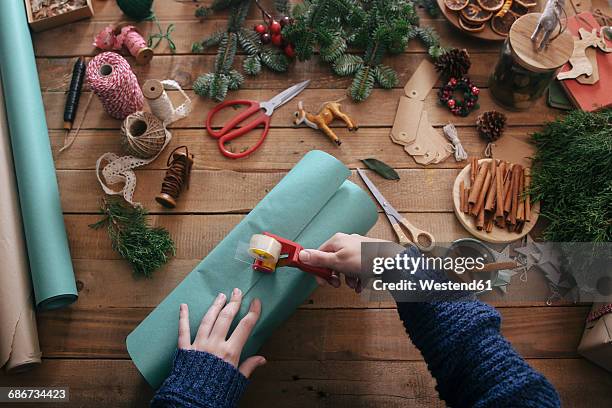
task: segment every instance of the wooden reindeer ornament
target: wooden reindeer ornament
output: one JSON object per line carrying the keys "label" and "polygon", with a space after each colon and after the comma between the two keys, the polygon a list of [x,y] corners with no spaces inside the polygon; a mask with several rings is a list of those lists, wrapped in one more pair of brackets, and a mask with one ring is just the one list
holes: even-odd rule
{"label": "wooden reindeer ornament", "polygon": [[354,120],[348,115],[342,112],[339,101],[335,101],[325,102],[317,114],[315,115],[306,111],[303,106],[303,101],[298,101],[298,110],[294,114],[294,126],[298,126],[304,124],[314,129],[320,130],[324,133],[337,145],[341,145],[341,141],[331,128],[328,126],[335,118],[342,120],[346,125],[349,131],[356,131],[358,127]]}
{"label": "wooden reindeer ornament", "polygon": [[612,52],[612,48],[608,48],[604,36],[604,32],[601,36],[598,36],[597,29],[593,29],[591,32],[581,27],[579,30],[580,39],[575,39],[573,53],[569,61],[572,67],[572,69],[568,71],[562,72],[557,75],[557,80],[572,79],[576,78],[581,75],[592,76],[594,68],[586,53],[586,49],[589,47],[597,47],[602,51],[607,53]]}

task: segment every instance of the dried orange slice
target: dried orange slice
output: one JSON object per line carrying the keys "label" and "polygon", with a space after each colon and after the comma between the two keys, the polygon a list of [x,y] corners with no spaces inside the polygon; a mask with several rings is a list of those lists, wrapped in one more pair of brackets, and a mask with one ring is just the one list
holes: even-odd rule
{"label": "dried orange slice", "polygon": [[447,8],[453,11],[458,11],[464,8],[469,4],[469,0],[444,0],[444,3]]}
{"label": "dried orange slice", "polygon": [[504,4],[505,0],[477,0],[478,5],[485,11],[496,12],[501,9],[501,8]]}
{"label": "dried orange slice", "polygon": [[502,16],[495,16],[491,21],[491,29],[496,33],[501,36],[507,36],[513,23],[517,20],[519,16],[515,12],[509,11]]}
{"label": "dried orange slice", "polygon": [[463,30],[474,33],[478,32],[483,31],[485,27],[485,23],[484,22],[480,23],[474,23],[467,21],[466,21],[460,16],[461,17],[457,20],[459,21],[459,25],[461,28]]}
{"label": "dried orange slice", "polygon": [[470,2],[465,8],[460,11],[461,18],[463,18],[465,22],[471,23],[475,25],[486,22],[492,17],[493,13],[489,11],[483,10],[479,5],[475,4],[475,0],[470,0]]}

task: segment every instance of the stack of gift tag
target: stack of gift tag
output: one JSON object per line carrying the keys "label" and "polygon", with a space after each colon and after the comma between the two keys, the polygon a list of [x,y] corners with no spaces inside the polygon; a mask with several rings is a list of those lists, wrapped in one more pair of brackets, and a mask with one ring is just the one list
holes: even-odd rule
{"label": "stack of gift tag", "polygon": [[439,76],[433,64],[426,60],[423,60],[404,88],[405,94],[400,99],[393,127],[390,136],[393,142],[404,146],[405,151],[412,156],[417,163],[425,165],[432,163],[438,163],[446,159],[453,151],[453,147],[440,131],[433,128],[428,117],[428,112],[424,110],[424,100],[438,80]]}

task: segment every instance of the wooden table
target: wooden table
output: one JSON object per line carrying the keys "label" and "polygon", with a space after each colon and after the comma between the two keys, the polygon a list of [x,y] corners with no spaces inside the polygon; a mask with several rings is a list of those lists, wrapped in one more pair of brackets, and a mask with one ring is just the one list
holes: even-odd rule
{"label": "wooden table", "polygon": [[[395,167],[401,176],[400,182],[389,182],[372,175],[383,194],[417,226],[432,231],[440,241],[448,242],[467,235],[452,213],[451,184],[463,164],[452,160],[424,168],[416,163],[388,138],[402,89],[375,90],[367,101],[356,105],[344,100],[343,108],[357,119],[361,129],[355,134],[339,128],[338,133],[344,142],[339,149],[320,133],[307,128],[292,129],[290,119],[296,103],[292,101],[273,115],[273,128],[262,148],[247,160],[227,161],[203,129],[204,117],[214,103],[194,95],[190,86],[198,75],[212,69],[214,54],[190,55],[191,43],[226,25],[224,12],[202,23],[195,18],[193,1],[155,0],[155,11],[164,27],[174,21],[177,53],[172,55],[163,43],[149,66],[134,66],[140,80],[174,78],[188,90],[194,101],[193,114],[173,126],[173,139],[167,151],[185,143],[197,157],[189,191],[181,197],[178,208],[167,212],[153,201],[163,177],[166,155],[138,173],[138,185],[135,197],[151,210],[153,223],[168,228],[177,243],[177,256],[151,279],[134,279],[129,266],[112,251],[106,232],[87,228],[95,219],[101,192],[94,173],[96,159],[106,151],[120,152],[117,122],[104,113],[96,97],[87,113],[80,136],[68,151],[57,153],[63,143],[62,112],[75,56],[95,54],[91,43],[95,34],[108,24],[123,19],[113,0],[94,2],[95,18],[34,35],[35,49],[79,293],[79,301],[67,309],[39,314],[39,332],[44,361],[41,367],[26,374],[0,378],[0,384],[70,386],[71,406],[145,406],[152,394],[125,352],[125,337],[259,201],[308,150],[325,149],[352,168],[361,167],[360,158],[375,157]],[[273,336],[260,351],[270,362],[258,369],[243,401],[244,406],[322,407],[419,406],[441,406],[431,377],[419,353],[406,336],[390,298],[375,301],[359,297],[347,289],[320,288]],[[531,272],[526,283],[514,276],[509,295],[489,297],[503,316],[503,332],[516,349],[557,387],[565,406],[612,406],[612,376],[575,353],[589,306],[565,304],[546,307],[547,285],[538,272]],[[313,80],[300,97],[313,110],[321,101],[341,98],[350,80],[335,76],[326,65],[315,60],[294,64],[287,74],[265,73],[247,80],[236,96],[263,100],[297,81]],[[467,48],[472,56],[471,78],[481,87],[481,111],[499,108],[492,102],[486,80],[496,61],[499,44],[476,41],[460,34],[443,19],[432,20],[422,13],[422,24],[435,27],[444,44]],[[459,128],[459,134],[469,155],[482,155],[485,144],[474,131],[475,113],[466,118],[452,117],[447,109],[439,108],[434,91],[425,99],[432,123],[438,128],[452,120]],[[543,123],[561,114],[540,101],[529,111],[508,113],[508,134],[524,140]],[[406,52],[387,61],[398,71],[402,87],[426,54],[420,43],[413,41]],[[387,221],[382,215],[370,236],[389,239],[395,238]],[[540,293],[542,301],[518,301],[518,294]],[[252,9],[247,28],[257,21],[260,15]],[[147,33],[154,29],[152,23],[138,25]],[[81,112],[90,90],[86,89],[81,101]]]}

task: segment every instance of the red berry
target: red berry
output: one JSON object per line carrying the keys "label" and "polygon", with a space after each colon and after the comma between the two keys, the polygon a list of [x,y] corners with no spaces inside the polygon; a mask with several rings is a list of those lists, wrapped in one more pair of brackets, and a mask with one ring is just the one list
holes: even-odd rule
{"label": "red berry", "polygon": [[284,27],[291,24],[291,18],[289,16],[285,16],[281,18],[280,23],[282,27]]}
{"label": "red berry", "polygon": [[272,20],[272,21],[269,25],[269,29],[272,34],[279,34],[281,31],[281,25],[278,21],[274,20]]}
{"label": "red berry", "polygon": [[261,40],[262,44],[266,44],[270,43],[271,39],[271,35],[268,33],[263,33],[261,36]]}
{"label": "red berry", "polygon": [[266,33],[267,30],[265,25],[261,24],[259,24],[255,26],[254,29],[257,33],[262,34]]}
{"label": "red berry", "polygon": [[452,86],[456,86],[457,84],[457,80],[455,78],[451,78],[449,81],[449,84]]}
{"label": "red berry", "polygon": [[475,95],[478,95],[480,91],[478,87],[474,86],[472,89],[472,93]]}
{"label": "red berry", "polygon": [[447,106],[452,109],[453,107],[454,109],[455,104],[455,100],[451,99],[449,99],[447,103]]}
{"label": "red berry", "polygon": [[293,47],[291,44],[287,44],[284,49],[284,52],[287,57],[292,58],[295,56],[295,52]]}
{"label": "red berry", "polygon": [[276,46],[280,46],[282,44],[283,40],[282,36],[279,34],[274,34],[273,36],[272,34],[271,40],[272,44]]}

